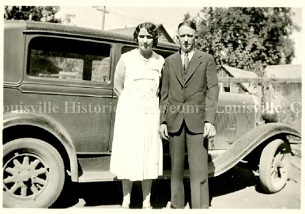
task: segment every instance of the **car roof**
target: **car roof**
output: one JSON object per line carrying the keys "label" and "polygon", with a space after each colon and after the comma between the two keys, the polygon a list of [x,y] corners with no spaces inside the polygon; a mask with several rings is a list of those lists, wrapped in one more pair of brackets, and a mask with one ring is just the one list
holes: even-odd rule
{"label": "car roof", "polygon": [[[36,33],[47,34],[51,34],[72,35],[78,37],[87,37],[85,38],[91,37],[97,39],[122,42],[132,44],[136,44],[132,36],[113,32],[77,26],[65,25],[57,23],[41,22],[34,21],[12,20],[5,20],[4,25],[4,29],[14,28],[18,28],[26,34]],[[172,49],[176,49],[179,47],[175,44],[164,42],[158,42],[158,47],[164,47]]]}

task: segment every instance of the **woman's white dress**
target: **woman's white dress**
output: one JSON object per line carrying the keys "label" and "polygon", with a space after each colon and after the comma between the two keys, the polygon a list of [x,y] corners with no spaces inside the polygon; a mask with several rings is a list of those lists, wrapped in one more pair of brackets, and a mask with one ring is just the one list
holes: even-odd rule
{"label": "woman's white dress", "polygon": [[118,100],[116,114],[112,147],[112,153],[110,165],[110,171],[117,175],[117,179],[127,179],[134,181],[148,179],[154,179],[162,175],[163,165],[163,157],[162,142],[159,133],[159,119],[160,117],[158,92],[162,66],[164,62],[164,58],[154,52],[151,58],[145,59],[140,53],[137,48],[132,51],[122,54],[121,58],[125,66],[125,74],[124,87]]}

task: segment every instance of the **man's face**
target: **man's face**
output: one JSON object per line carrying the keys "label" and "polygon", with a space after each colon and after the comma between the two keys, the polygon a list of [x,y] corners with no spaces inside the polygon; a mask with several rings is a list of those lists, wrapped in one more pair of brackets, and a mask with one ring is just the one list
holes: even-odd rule
{"label": "man's face", "polygon": [[195,30],[187,26],[181,26],[178,31],[178,33],[177,37],[179,41],[179,43],[181,47],[182,51],[187,52],[188,52],[194,49],[195,46],[196,34]]}

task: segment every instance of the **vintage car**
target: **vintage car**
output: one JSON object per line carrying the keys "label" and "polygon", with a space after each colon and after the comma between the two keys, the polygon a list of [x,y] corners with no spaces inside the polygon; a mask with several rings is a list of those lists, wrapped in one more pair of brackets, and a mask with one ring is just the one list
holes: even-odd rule
{"label": "vintage car", "polygon": [[[112,144],[112,136],[117,98],[113,89],[113,78],[116,64],[121,54],[137,47],[132,37],[105,31],[48,23],[25,21],[6,21],[4,25],[4,44],[3,127],[3,207],[49,207],[57,200],[64,188],[66,182],[97,182],[118,180],[109,170]],[[220,92],[216,124],[218,134],[214,141],[209,141],[209,176],[214,177],[226,172],[240,162],[246,162],[259,172],[259,178],[262,188],[267,192],[271,193],[279,191],[284,187],[289,176],[290,160],[292,152],[289,140],[291,136],[301,137],[299,132],[291,126],[275,122],[269,123],[262,120],[261,113],[252,107],[258,104],[252,95]],[[160,42],[154,51],[166,57],[176,51],[178,47],[173,44]],[[164,175],[159,178],[169,178],[170,164],[168,143],[164,142]]]}

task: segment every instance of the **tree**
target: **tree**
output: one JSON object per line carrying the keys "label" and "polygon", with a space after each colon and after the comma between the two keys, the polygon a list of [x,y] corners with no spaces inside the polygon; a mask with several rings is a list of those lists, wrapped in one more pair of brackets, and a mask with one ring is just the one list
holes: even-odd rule
{"label": "tree", "polygon": [[[291,8],[243,7],[217,8],[208,7],[201,10],[197,17],[192,18],[197,23],[199,36],[198,37],[198,48],[211,54],[215,57],[216,63],[219,66],[223,64],[238,68],[257,72],[260,76],[264,67],[268,65],[290,64],[294,56],[293,42],[289,36],[292,34],[293,30],[298,30],[298,26],[292,23],[292,14]],[[184,19],[192,19],[187,13]]]}
{"label": "tree", "polygon": [[7,20],[26,20],[41,21],[57,23],[59,23],[62,21],[59,19],[55,18],[55,14],[59,11],[60,7],[56,6],[44,6],[46,7],[38,6],[39,7],[33,6],[5,6],[5,10],[4,19]]}

